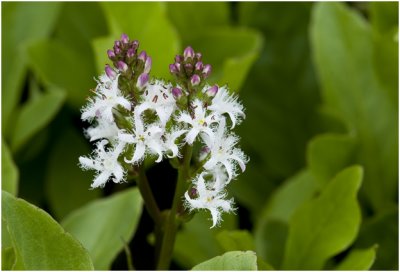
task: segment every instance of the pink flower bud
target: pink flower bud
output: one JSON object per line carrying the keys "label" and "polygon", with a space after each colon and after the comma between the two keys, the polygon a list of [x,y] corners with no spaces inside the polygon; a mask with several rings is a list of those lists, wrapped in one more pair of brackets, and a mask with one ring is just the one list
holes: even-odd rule
{"label": "pink flower bud", "polygon": [[189,46],[184,50],[184,60],[187,60],[189,58],[193,58],[195,54],[193,49]]}
{"label": "pink flower bud", "polygon": [[108,51],[107,49],[107,54],[110,59],[114,59],[115,58],[115,54],[113,50],[109,49]]}
{"label": "pink flower bud", "polygon": [[200,61],[195,64],[195,69],[196,71],[200,71],[203,70],[203,63]]}
{"label": "pink flower bud", "polygon": [[117,75],[117,73],[107,64],[105,68],[105,72],[108,78],[112,80],[116,79]]}
{"label": "pink flower bud", "polygon": [[177,70],[176,64],[171,64],[170,63],[169,68],[171,74],[175,74],[178,73],[178,68]]}
{"label": "pink flower bud", "polygon": [[118,48],[121,47],[121,42],[118,40],[114,42],[114,47]]}
{"label": "pink flower bud", "polygon": [[211,87],[206,91],[206,95],[210,97],[214,97],[217,93],[218,91],[218,87],[219,86],[215,85]]}
{"label": "pink flower bud", "polygon": [[136,86],[140,89],[141,89],[148,83],[149,79],[149,75],[146,73],[142,73],[138,78]]}
{"label": "pink flower bud", "polygon": [[191,81],[190,79],[192,86],[197,86],[200,82],[200,77],[196,74],[195,74],[191,77]]}
{"label": "pink flower bud", "polygon": [[147,53],[145,51],[141,51],[138,57],[138,59],[144,62],[146,61],[147,57]]}
{"label": "pink flower bud", "polygon": [[121,53],[121,49],[118,47],[114,46],[114,52],[117,56],[118,55]]}
{"label": "pink flower bud", "polygon": [[121,35],[121,39],[122,43],[127,44],[128,44],[129,40],[129,39],[128,35],[124,33],[124,34]]}
{"label": "pink flower bud", "polygon": [[179,55],[176,55],[175,58],[175,62],[179,63],[183,61],[183,56]]}
{"label": "pink flower bud", "polygon": [[152,58],[149,56],[148,56],[145,62],[144,69],[144,73],[148,73],[147,74],[150,72],[152,65]]}
{"label": "pink flower bud", "polygon": [[189,63],[187,63],[184,65],[186,73],[189,75],[193,73],[193,65]]}
{"label": "pink flower bud", "polygon": [[208,64],[204,66],[203,71],[204,72],[202,72],[205,78],[207,78],[211,73],[211,71],[212,69],[210,64]]}
{"label": "pink flower bud", "polygon": [[179,97],[182,97],[183,93],[181,89],[177,87],[175,87],[172,89],[172,93],[173,97],[177,100],[181,98]]}
{"label": "pink flower bud", "polygon": [[125,62],[121,61],[118,61],[117,64],[117,68],[122,72],[126,72],[128,70],[128,66]]}
{"label": "pink flower bud", "polygon": [[135,50],[133,48],[129,48],[131,49],[128,49],[127,54],[127,58],[133,58],[135,54]]}
{"label": "pink flower bud", "polygon": [[202,57],[202,54],[200,53],[196,53],[195,56],[197,60],[197,61],[201,61]]}

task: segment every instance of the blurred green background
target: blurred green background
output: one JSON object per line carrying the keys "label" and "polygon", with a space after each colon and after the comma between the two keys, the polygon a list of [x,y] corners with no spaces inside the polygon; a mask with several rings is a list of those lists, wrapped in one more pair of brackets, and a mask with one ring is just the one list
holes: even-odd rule
{"label": "blurred green background", "polygon": [[[239,3],[210,2],[184,3],[173,2],[163,3],[100,3],[2,2],[2,188],[47,211],[59,222],[72,212],[97,199],[124,189],[126,185],[88,191],[93,173],[81,171],[77,165],[79,156],[90,153],[91,146],[83,134],[84,125],[80,120],[80,109],[86,102],[90,89],[96,86],[94,78],[101,73],[107,60],[106,51],[123,32],[140,41],[140,48],[153,57],[152,75],[172,80],[167,66],[188,44],[203,54],[204,62],[212,64],[213,72],[210,81],[228,85],[233,91],[238,92],[246,108],[247,119],[238,127],[242,147],[251,159],[245,173],[229,185],[229,194],[234,196],[238,207],[237,215],[224,215],[224,222],[220,228],[210,231],[206,213],[197,216],[179,232],[174,255],[176,268],[189,269],[198,263],[230,250],[255,250],[258,256],[276,268],[302,269],[285,265],[285,244],[296,221],[292,216],[301,205],[319,194],[334,176],[346,167],[356,164],[363,166],[364,175],[358,198],[363,220],[356,225],[356,234],[349,238],[347,246],[331,253],[317,269],[333,269],[355,250],[378,246],[373,269],[398,269],[398,2],[340,3]],[[339,226],[319,242],[328,246],[329,240],[344,237]],[[113,261],[111,257],[108,263],[96,267],[110,268]],[[134,255],[133,259],[140,269],[139,257]],[[134,236],[136,224],[127,235]]]}

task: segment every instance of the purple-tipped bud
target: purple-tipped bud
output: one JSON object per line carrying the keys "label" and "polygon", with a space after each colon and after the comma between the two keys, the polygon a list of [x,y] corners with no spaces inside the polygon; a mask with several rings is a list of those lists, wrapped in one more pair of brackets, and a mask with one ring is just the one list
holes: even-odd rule
{"label": "purple-tipped bud", "polygon": [[127,54],[127,58],[133,58],[135,54],[135,50],[133,48],[129,48],[131,49],[128,49]]}
{"label": "purple-tipped bud", "polygon": [[135,49],[137,49],[139,46],[139,41],[137,40],[133,40],[135,41],[132,41],[131,47]]}
{"label": "purple-tipped bud", "polygon": [[151,69],[152,65],[152,58],[149,56],[148,56],[145,62],[144,69],[144,73],[149,73]]}
{"label": "purple-tipped bud", "polygon": [[117,67],[120,71],[125,72],[128,70],[128,66],[125,62],[121,61],[118,61],[117,63]]}
{"label": "purple-tipped bud", "polygon": [[175,58],[175,62],[179,63],[183,61],[183,56],[181,55],[176,55]]}
{"label": "purple-tipped bud", "polygon": [[172,90],[172,94],[175,99],[177,100],[181,98],[183,94],[182,90],[180,88],[176,87],[175,86]]}
{"label": "purple-tipped bud", "polygon": [[187,63],[184,65],[186,73],[189,75],[193,73],[193,65],[189,63]]}
{"label": "purple-tipped bud", "polygon": [[218,91],[218,87],[219,86],[215,85],[211,87],[206,91],[206,95],[210,97],[214,97],[217,93]]}
{"label": "purple-tipped bud", "polygon": [[196,53],[195,56],[198,61],[201,61],[202,57],[202,54],[200,53]]}
{"label": "purple-tipped bud", "polygon": [[184,51],[184,60],[187,60],[189,58],[194,58],[195,53],[193,49],[191,48],[193,47],[188,46]]}
{"label": "purple-tipped bud", "polygon": [[107,49],[107,54],[110,59],[114,59],[115,58],[115,54],[113,50],[109,49],[108,51]]}
{"label": "purple-tipped bud", "polygon": [[114,47],[118,48],[121,47],[121,42],[118,40],[114,42]]}
{"label": "purple-tipped bud", "polygon": [[211,73],[212,69],[210,64],[208,64],[204,66],[203,71],[204,72],[202,72],[205,78],[207,78]]}
{"label": "purple-tipped bud", "polygon": [[196,188],[191,188],[189,191],[189,195],[191,199],[193,199],[197,197],[198,193],[198,192]]}
{"label": "purple-tipped bud", "polygon": [[121,53],[121,49],[118,47],[114,46],[114,52],[117,56],[118,55]]}
{"label": "purple-tipped bud", "polygon": [[116,79],[117,75],[117,73],[107,64],[105,68],[105,72],[108,78],[112,80]]}
{"label": "purple-tipped bud", "polygon": [[124,34],[121,35],[121,39],[122,43],[127,44],[129,43],[129,39],[128,35],[124,33]]}
{"label": "purple-tipped bud", "polygon": [[141,51],[138,57],[138,59],[144,62],[146,61],[147,57],[147,53],[145,51]]}
{"label": "purple-tipped bud", "polygon": [[204,67],[202,62],[200,61],[195,64],[195,69],[196,71],[200,71],[203,70],[203,66]]}
{"label": "purple-tipped bud", "polygon": [[171,74],[175,74],[178,73],[178,68],[177,70],[176,64],[171,64],[170,63],[169,68]]}
{"label": "purple-tipped bud", "polygon": [[138,78],[136,86],[140,89],[141,89],[148,83],[149,79],[149,74],[145,73],[142,73]]}
{"label": "purple-tipped bud", "polygon": [[191,77],[191,81],[190,79],[192,86],[197,86],[200,82],[200,77],[196,74],[195,74]]}

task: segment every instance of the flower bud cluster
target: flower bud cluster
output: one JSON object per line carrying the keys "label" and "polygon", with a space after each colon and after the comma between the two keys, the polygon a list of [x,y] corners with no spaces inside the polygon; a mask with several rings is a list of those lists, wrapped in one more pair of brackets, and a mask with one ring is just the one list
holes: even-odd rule
{"label": "flower bud cluster", "polygon": [[[208,209],[212,215],[213,227],[221,221],[221,212],[233,212],[233,199],[226,200],[225,188],[238,174],[238,170],[244,171],[248,158],[237,145],[239,140],[232,130],[245,117],[243,105],[238,102],[237,96],[231,94],[226,87],[210,86],[203,81],[210,75],[211,66],[201,64],[201,55],[188,46],[184,51],[183,56],[178,55],[170,69],[172,74],[176,75],[179,83],[175,84],[149,78],[151,58],[143,51],[137,55],[138,42],[129,40],[128,36],[123,34],[120,40],[116,41],[113,49],[106,52],[116,69],[106,66],[105,73],[99,79],[93,96],[82,110],[82,119],[94,124],[85,131],[90,141],[97,141],[95,149],[91,156],[78,158],[82,169],[91,169],[97,172],[91,187],[103,187],[109,179],[116,183],[126,181],[128,171],[141,164],[146,157],[153,157],[157,163],[164,158],[179,160],[181,156],[181,148],[185,145],[198,145],[199,153],[194,155],[198,162],[195,172],[184,198],[184,206],[190,211],[201,209]],[[147,79],[140,82],[143,74],[147,74]]]}

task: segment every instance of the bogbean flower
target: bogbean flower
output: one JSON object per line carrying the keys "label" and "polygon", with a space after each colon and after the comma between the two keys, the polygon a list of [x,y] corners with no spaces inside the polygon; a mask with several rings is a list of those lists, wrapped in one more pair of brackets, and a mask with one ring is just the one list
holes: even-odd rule
{"label": "bogbean flower", "polygon": [[[82,111],[81,119],[94,124],[84,131],[91,141],[97,141],[92,156],[79,158],[79,165],[86,170],[91,169],[97,172],[91,187],[103,187],[110,179],[116,183],[124,181],[128,170],[142,167],[143,160],[149,156],[159,163],[164,158],[172,159],[178,157],[184,157],[172,163],[180,162],[180,168],[183,162],[189,161],[189,167],[192,158],[185,158],[189,152],[180,153],[182,147],[200,151],[194,155],[198,160],[198,169],[187,169],[194,175],[187,179],[193,182],[181,200],[189,213],[199,209],[207,209],[211,214],[213,228],[222,221],[222,213],[234,211],[233,199],[226,199],[226,187],[238,175],[236,168],[244,171],[248,158],[238,146],[239,137],[231,130],[245,118],[244,109],[237,96],[230,93],[227,87],[211,86],[206,83],[206,79],[210,76],[212,69],[211,65],[203,63],[201,53],[197,52],[191,47],[187,47],[182,54],[175,57],[175,62],[168,67],[176,80],[175,84],[150,77],[152,58],[144,51],[138,52],[139,42],[123,34],[106,53],[112,64],[105,67],[105,73],[99,77],[94,94]],[[230,127],[225,123],[230,120]]]}

